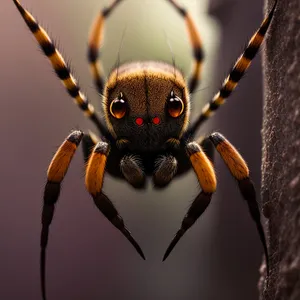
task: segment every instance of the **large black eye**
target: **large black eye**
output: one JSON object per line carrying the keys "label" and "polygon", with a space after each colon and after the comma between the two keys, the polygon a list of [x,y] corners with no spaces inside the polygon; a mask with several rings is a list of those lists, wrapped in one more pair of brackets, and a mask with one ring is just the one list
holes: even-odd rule
{"label": "large black eye", "polygon": [[124,101],[123,94],[121,93],[118,98],[117,98],[111,102],[110,107],[110,112],[114,118],[121,119],[125,116],[127,109],[127,104],[125,99]]}
{"label": "large black eye", "polygon": [[171,117],[176,118],[180,116],[183,112],[184,108],[184,104],[182,100],[178,97],[177,97],[173,91],[172,91],[167,101],[167,110],[169,114]]}

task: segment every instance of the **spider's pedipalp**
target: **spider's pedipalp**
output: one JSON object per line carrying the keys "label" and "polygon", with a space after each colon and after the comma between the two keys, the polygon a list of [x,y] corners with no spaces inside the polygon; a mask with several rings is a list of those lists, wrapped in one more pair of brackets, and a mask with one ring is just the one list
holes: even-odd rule
{"label": "spider's pedipalp", "polygon": [[81,91],[76,80],[71,73],[70,70],[60,52],[58,51],[53,42],[45,30],[40,26],[32,15],[28,11],[23,8],[18,0],[13,0],[13,1],[30,30],[33,34],[44,53],[49,59],[56,74],[59,78],[67,90],[69,94],[74,100],[79,107],[84,112],[86,116],[90,118],[100,131],[103,136],[107,136],[108,134],[107,130],[100,120],[94,109],[93,105],[88,101],[86,96]]}
{"label": "spider's pedipalp", "polygon": [[274,12],[277,4],[277,0],[276,0],[271,10],[261,24],[258,30],[254,34],[251,38],[243,53],[238,59],[235,64],[230,73],[224,81],[221,88],[217,94],[213,98],[213,99],[204,106],[201,113],[196,120],[191,126],[188,130],[186,134],[187,137],[194,135],[202,123],[214,114],[214,113],[220,106],[224,104],[226,99],[230,96],[235,88],[236,88],[239,81],[243,76],[250,65],[252,61],[258,52],[262,43],[263,43],[266,34],[273,17]]}
{"label": "spider's pedipalp", "polygon": [[86,170],[86,179],[85,177],[86,188],[93,198],[94,202],[96,206],[107,219],[118,229],[122,232],[122,233],[134,247],[143,259],[146,259],[139,245],[134,239],[126,227],[122,218],[113,204],[109,199],[102,191],[103,180],[104,176],[106,163],[109,150],[109,144],[100,141],[94,148],[89,158]]}
{"label": "spider's pedipalp", "polygon": [[198,143],[194,142],[190,142],[186,147],[187,152],[194,170],[197,176],[200,186],[202,190],[192,203],[189,209],[182,222],[181,227],[170,244],[163,258],[164,261],[169,255],[173,249],[180,239],[184,234],[197,220],[201,216],[208,206],[211,200],[212,194],[215,192],[217,183],[215,173],[212,164]]}
{"label": "spider's pedipalp", "polygon": [[46,250],[48,242],[49,228],[51,224],[54,214],[55,209],[55,205],[58,199],[60,192],[62,182],[67,172],[68,168],[78,146],[84,134],[80,131],[73,131],[67,138],[59,148],[55,154],[52,160],[48,169],[47,176],[47,181],[44,192],[44,201],[42,213],[42,226],[40,246],[41,247],[40,262],[40,270],[41,282],[42,296],[44,300],[46,299]]}
{"label": "spider's pedipalp", "polygon": [[156,187],[158,187],[162,188],[169,184],[174,177],[177,171],[178,163],[175,157],[171,155],[166,155],[168,156],[164,156],[157,159],[157,167],[154,174],[153,175],[153,182]]}
{"label": "spider's pedipalp", "polygon": [[133,187],[137,188],[141,188],[144,187],[146,179],[145,173],[143,172],[138,156],[132,155],[125,155],[121,160],[120,165],[121,171],[123,175],[129,184],[130,183]]}
{"label": "spider's pedipalp", "polygon": [[261,242],[263,246],[266,259],[267,270],[267,274],[269,274],[269,264],[268,251],[264,232],[263,227],[261,223],[261,219],[259,207],[256,198],[256,194],[254,186],[249,176],[249,171],[248,167],[246,163],[242,157],[235,148],[224,136],[216,132],[209,136],[216,149],[220,155],[230,171],[233,177],[237,180],[240,191],[243,197],[247,202],[250,214],[256,225],[259,235]]}

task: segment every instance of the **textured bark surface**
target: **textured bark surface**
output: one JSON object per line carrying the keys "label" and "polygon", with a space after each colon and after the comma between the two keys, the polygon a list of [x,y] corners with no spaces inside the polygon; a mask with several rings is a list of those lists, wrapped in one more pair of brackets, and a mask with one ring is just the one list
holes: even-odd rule
{"label": "textured bark surface", "polygon": [[[267,219],[267,229],[269,237],[270,269],[270,277],[264,281],[265,267],[261,268],[262,276],[260,282],[260,299],[283,300],[287,299],[292,300],[300,299],[300,176],[300,0],[279,0],[272,25],[265,45],[264,56],[265,95],[263,129],[262,192],[263,213]],[[272,5],[273,1],[269,0],[267,4],[268,11]]]}

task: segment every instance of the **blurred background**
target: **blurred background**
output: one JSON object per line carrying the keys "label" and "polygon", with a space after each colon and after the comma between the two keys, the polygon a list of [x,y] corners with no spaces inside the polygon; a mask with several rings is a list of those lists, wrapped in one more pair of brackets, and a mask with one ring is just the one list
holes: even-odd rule
{"label": "blurred background", "polygon": [[[127,184],[106,176],[104,190],[116,205],[132,233],[143,249],[148,260],[142,261],[128,242],[96,209],[84,186],[84,167],[80,148],[66,177],[51,231],[48,252],[48,299],[87,299],[176,300],[257,299],[258,270],[262,259],[262,250],[256,230],[234,181],[218,156],[215,163],[218,180],[218,189],[208,210],[179,243],[167,261],[161,262],[162,257],[192,200],[198,192],[198,183],[192,171],[183,178],[175,179],[168,188],[162,191],[153,191],[150,184],[146,192],[135,191]],[[39,247],[41,203],[48,165],[56,149],[72,129],[79,128],[86,131],[93,126],[73,103],[52,70],[11,0],[1,1],[0,12],[0,34],[1,42],[0,71],[1,109],[0,113],[1,143],[0,179],[1,185],[0,218],[0,299],[9,300],[24,299],[41,300],[39,281]],[[151,59],[172,62],[171,53],[166,40],[166,35],[174,52],[176,63],[187,75],[191,67],[191,51],[183,21],[165,0],[127,0],[120,4],[107,22],[103,55],[104,68],[107,74],[115,64],[124,28],[127,27],[121,52],[121,62]],[[193,98],[193,117],[216,92],[253,32],[257,29],[263,17],[263,1],[231,0],[185,0],[180,2],[191,10],[203,38],[206,57],[202,83]],[[53,0],[49,1],[23,0],[22,4],[32,12],[58,43],[60,49],[67,60],[71,60],[73,68],[82,88],[96,108],[100,109],[100,99],[93,86],[86,59],[87,39],[90,26],[98,11],[109,2],[102,0]],[[201,128],[201,133],[209,133],[215,130],[222,132],[240,151],[248,163],[258,192],[260,188],[262,82],[260,60],[258,56],[236,91],[225,106]]]}

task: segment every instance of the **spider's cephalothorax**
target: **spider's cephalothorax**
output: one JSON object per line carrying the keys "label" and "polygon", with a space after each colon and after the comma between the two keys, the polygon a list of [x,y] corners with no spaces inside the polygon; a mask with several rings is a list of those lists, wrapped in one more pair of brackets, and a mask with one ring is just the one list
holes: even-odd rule
{"label": "spider's cephalothorax", "polygon": [[144,259],[144,254],[125,226],[123,220],[113,204],[102,190],[103,180],[105,171],[114,176],[125,180],[136,188],[143,188],[148,174],[152,178],[154,185],[161,188],[167,186],[174,177],[184,173],[192,168],[197,176],[201,190],[192,203],[182,222],[181,227],[170,244],[163,258],[165,260],[184,233],[191,227],[206,209],[216,188],[216,178],[212,163],[213,149],[216,149],[237,182],[242,195],[247,202],[251,216],[255,222],[265,253],[268,270],[268,253],[254,188],[249,176],[249,170],[243,158],[224,136],[216,132],[206,137],[196,137],[195,135],[201,124],[207,119],[223,104],[235,88],[257,53],[273,17],[277,1],[259,28],[252,37],[244,51],[237,61],[216,95],[204,107],[193,123],[189,124],[190,103],[189,96],[195,89],[199,81],[203,57],[201,40],[195,25],[188,12],[174,0],[166,0],[178,11],[185,21],[193,48],[194,64],[191,76],[187,85],[182,73],[173,66],[160,62],[137,62],[121,65],[110,74],[108,81],[104,83],[101,64],[98,55],[103,37],[104,21],[122,0],[114,0],[110,6],[102,10],[97,17],[92,28],[89,41],[88,57],[95,84],[99,92],[103,97],[104,124],[79,87],[63,58],[48,35],[29,12],[22,7],[18,0],[13,0],[20,13],[37,40],[44,53],[49,59],[57,75],[63,83],[71,97],[98,128],[100,137],[92,133],[84,134],[80,131],[73,131],[56,152],[48,169],[47,182],[45,189],[42,219],[41,250],[41,280],[43,299],[46,299],[45,286],[45,265],[49,228],[52,221],[55,206],[59,196],[61,184],[78,145],[82,142],[86,167],[85,184],[97,207],[112,224],[122,232]]}
{"label": "spider's cephalothorax", "polygon": [[113,71],[109,78],[104,90],[104,99],[103,106],[107,125],[112,135],[117,141],[121,140],[126,141],[128,149],[133,152],[155,152],[162,151],[171,138],[179,140],[186,129],[189,117],[189,95],[183,75],[177,70],[167,64],[149,61],[151,62],[141,62],[126,64]]}

